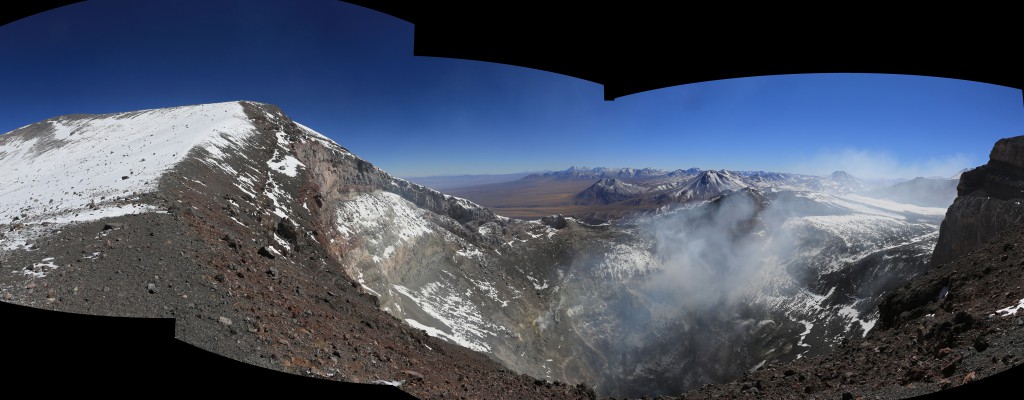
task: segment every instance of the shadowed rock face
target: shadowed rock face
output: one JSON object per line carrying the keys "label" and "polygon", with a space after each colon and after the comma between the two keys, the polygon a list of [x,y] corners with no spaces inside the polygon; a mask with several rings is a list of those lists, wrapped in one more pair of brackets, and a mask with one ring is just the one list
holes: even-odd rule
{"label": "shadowed rock face", "polygon": [[587,189],[573,197],[577,205],[603,204],[610,204],[631,198],[640,195],[645,190],[641,187],[620,181],[616,179],[603,178]]}
{"label": "shadowed rock face", "polygon": [[964,255],[994,237],[1000,232],[1024,221],[1024,148],[1024,135],[1000,140],[994,146],[987,164],[962,174],[958,189],[958,197],[949,209],[941,227],[941,231],[932,260],[932,265],[938,265]]}

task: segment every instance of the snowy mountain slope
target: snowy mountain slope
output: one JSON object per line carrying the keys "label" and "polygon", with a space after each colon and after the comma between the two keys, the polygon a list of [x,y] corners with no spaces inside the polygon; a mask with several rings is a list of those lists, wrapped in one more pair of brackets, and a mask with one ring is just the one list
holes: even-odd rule
{"label": "snowy mountain slope", "polygon": [[[60,117],[23,127],[0,137],[0,166],[5,172],[0,178],[0,214],[9,219],[25,214],[24,221],[63,220],[69,221],[95,219],[102,213],[109,216],[115,213],[112,199],[154,190],[159,177],[183,158],[193,147],[200,146],[213,154],[218,154],[221,147],[240,144],[251,134],[252,128],[238,103],[222,103],[207,105],[143,111],[108,115]],[[95,200],[96,209],[87,211]]]}
{"label": "snowy mountain slope", "polygon": [[[225,355],[260,365],[313,376],[366,383],[407,381],[401,389],[427,397],[455,389],[480,399],[508,395],[526,398],[566,392],[558,384],[537,390],[525,384],[533,381],[447,341],[518,361],[507,365],[543,373],[544,354],[524,356],[509,343],[511,319],[535,320],[537,307],[515,299],[538,294],[530,278],[550,279],[539,270],[525,266],[504,278],[483,254],[515,253],[515,247],[529,241],[550,243],[559,233],[539,223],[513,223],[469,202],[391,177],[314,130],[291,121],[276,107],[251,101],[92,116],[62,116],[0,136],[2,166],[17,173],[6,175],[0,201],[4,213],[17,213],[1,222],[0,284],[3,300],[75,312],[176,318],[179,338]],[[395,319],[380,311],[380,306],[405,318]],[[583,386],[569,397],[586,396]],[[420,363],[438,366],[425,371]],[[441,339],[422,334],[424,328]],[[392,297],[367,295],[375,291]]]}
{"label": "snowy mountain slope", "polygon": [[[26,126],[0,136],[0,195],[0,218],[23,225],[44,223],[55,224],[93,220],[121,215],[153,211],[152,207],[138,202],[138,196],[155,190],[160,177],[197,147],[205,150],[214,162],[223,154],[222,148],[243,144],[254,131],[238,102],[233,102],[102,115],[76,115],[59,117]],[[5,246],[24,244],[26,239],[16,233],[8,235]]]}

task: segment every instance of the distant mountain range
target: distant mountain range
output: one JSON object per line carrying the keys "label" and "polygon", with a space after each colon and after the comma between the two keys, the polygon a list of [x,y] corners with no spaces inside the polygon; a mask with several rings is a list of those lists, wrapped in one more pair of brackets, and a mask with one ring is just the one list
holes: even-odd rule
{"label": "distant mountain range", "polygon": [[710,170],[695,168],[668,170],[649,168],[572,167],[563,170],[529,173],[431,176],[406,178],[411,181],[439,190],[459,189],[498,184],[519,180],[532,181],[550,180],[567,181],[592,180],[595,184],[572,197],[575,205],[608,205],[629,200],[634,204],[662,204],[673,202],[708,199],[726,191],[749,187],[765,190],[806,190],[838,194],[854,193],[924,206],[949,206],[955,196],[956,183],[964,170],[950,178],[934,177],[906,179],[889,179],[862,180],[844,171],[836,171],[827,176],[765,171],[748,171]]}
{"label": "distant mountain range", "polygon": [[753,171],[704,170],[699,168],[681,169],[670,171],[647,168],[604,168],[571,167],[565,170],[526,175],[522,180],[594,180],[593,185],[575,195],[573,199],[575,205],[663,205],[671,203],[682,203],[711,199],[719,195],[744,188],[755,188],[770,192],[783,190],[792,191],[810,191],[841,195],[854,194],[929,207],[949,207],[956,195],[957,179],[935,178],[917,178],[893,184],[868,184],[844,171],[836,171],[827,176],[818,176],[777,172]]}

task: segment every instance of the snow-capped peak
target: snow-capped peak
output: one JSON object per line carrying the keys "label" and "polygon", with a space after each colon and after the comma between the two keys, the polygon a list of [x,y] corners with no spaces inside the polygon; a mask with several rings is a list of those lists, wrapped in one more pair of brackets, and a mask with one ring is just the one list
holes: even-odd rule
{"label": "snow-capped peak", "polygon": [[677,192],[677,197],[684,199],[706,199],[724,192],[736,190],[752,186],[743,178],[731,172],[724,170],[710,170],[702,172],[684,185],[682,189]]}
{"label": "snow-capped peak", "polygon": [[827,177],[823,178],[820,182],[822,190],[826,192],[840,194],[860,191],[864,189],[864,185],[861,181],[844,171],[835,171]]}

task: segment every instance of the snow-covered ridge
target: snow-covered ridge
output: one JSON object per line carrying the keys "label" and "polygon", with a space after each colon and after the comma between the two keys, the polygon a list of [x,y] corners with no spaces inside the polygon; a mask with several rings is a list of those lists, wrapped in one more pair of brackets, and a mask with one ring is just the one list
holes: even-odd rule
{"label": "snow-covered ridge", "polygon": [[115,197],[127,197],[155,190],[160,177],[184,158],[193,148],[202,147],[215,159],[223,155],[222,149],[243,143],[255,130],[238,101],[99,115],[76,115],[57,117],[23,127],[0,136],[0,223],[9,223],[16,217],[22,222],[64,222],[83,221],[141,211],[134,207],[115,207],[109,203]]}

